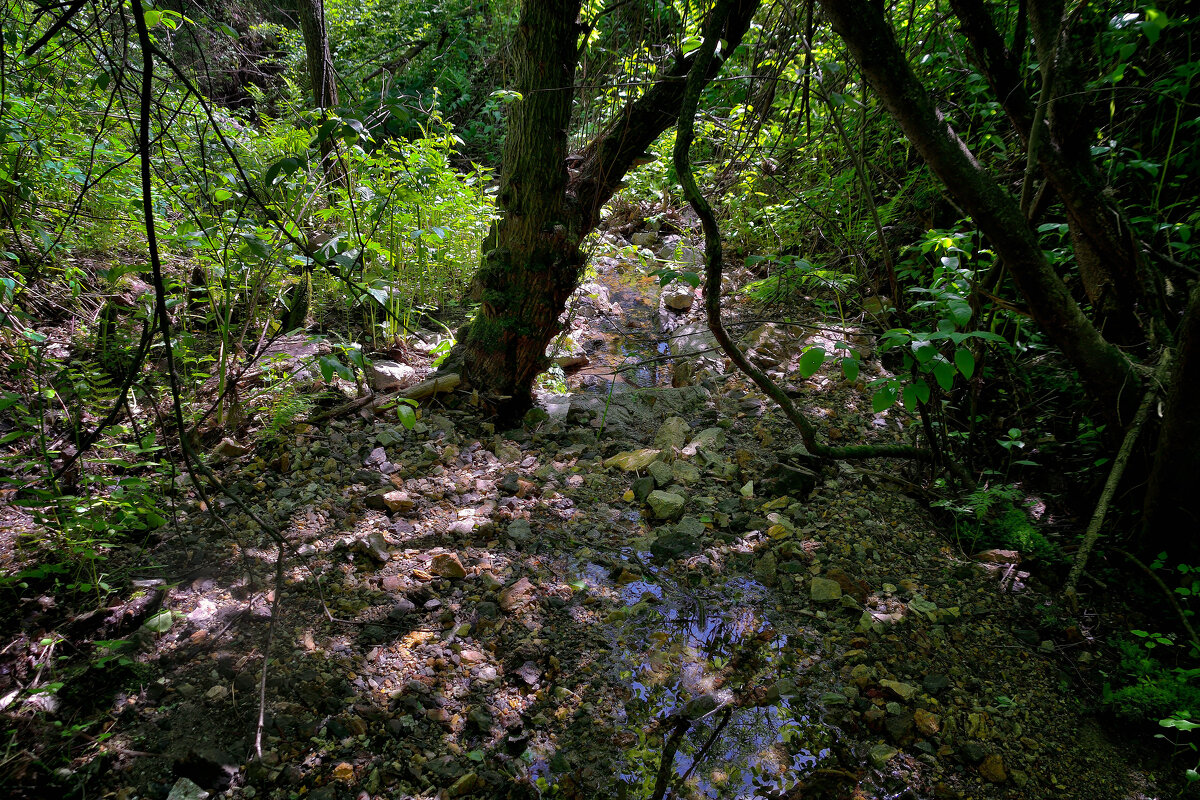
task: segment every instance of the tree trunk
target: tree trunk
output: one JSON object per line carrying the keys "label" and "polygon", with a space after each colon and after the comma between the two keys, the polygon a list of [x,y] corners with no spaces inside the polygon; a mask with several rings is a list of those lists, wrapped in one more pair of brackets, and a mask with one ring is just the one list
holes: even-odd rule
{"label": "tree trunk", "polygon": [[1200,396],[1200,280],[1191,289],[1189,302],[1177,335],[1178,346],[1144,506],[1145,544],[1149,552],[1168,551],[1180,561],[1193,564],[1200,551],[1200,492],[1197,487],[1200,476],[1200,416],[1195,409],[1195,398]]}
{"label": "tree trunk", "polygon": [[[474,283],[482,306],[476,318],[459,333],[465,380],[485,394],[503,418],[522,413],[530,404],[532,382],[545,365],[544,349],[559,327],[558,318],[578,280],[584,257],[578,248],[584,234],[581,215],[567,197],[567,133],[574,95],[573,85],[577,54],[579,0],[525,0],[515,36],[516,89],[522,98],[510,108],[498,202],[502,215]],[[453,352],[447,363],[457,362]]]}
{"label": "tree trunk", "polygon": [[[458,342],[441,369],[461,373],[465,384],[477,390],[499,416],[510,421],[532,405],[532,385],[546,366],[545,348],[562,327],[558,320],[578,282],[585,259],[578,246],[599,221],[600,211],[645,149],[676,121],[693,56],[681,57],[645,94],[628,105],[582,152],[573,175],[567,168],[567,134],[573,102],[579,28],[576,22],[579,1],[524,0],[514,44],[516,89],[523,97],[510,110],[498,199],[501,217],[489,239],[472,290],[482,305],[475,319],[459,331]],[[737,0],[722,32],[727,52],[733,52],[748,29],[759,0]],[[717,62],[709,71],[709,79],[720,69]]]}
{"label": "tree trunk", "polygon": [[866,0],[821,0],[822,8],[860,66],[866,78],[907,137],[944,184],[957,197],[1006,264],[1039,326],[1077,369],[1087,389],[1112,412],[1124,412],[1123,419],[1129,419],[1137,403],[1140,380],[1129,360],[1114,346],[1105,340],[1082,312],[1064,284],[1046,260],[1015,199],[988,174],[945,119],[911,69],[879,7]]}
{"label": "tree trunk", "polygon": [[[329,109],[338,105],[338,95],[322,0],[296,0],[299,23],[305,47],[307,71],[310,79],[314,106],[319,112],[323,122]],[[322,164],[326,177],[332,185],[342,185],[345,181],[344,169],[336,155],[332,137],[327,135],[322,137],[319,144],[322,156]]]}

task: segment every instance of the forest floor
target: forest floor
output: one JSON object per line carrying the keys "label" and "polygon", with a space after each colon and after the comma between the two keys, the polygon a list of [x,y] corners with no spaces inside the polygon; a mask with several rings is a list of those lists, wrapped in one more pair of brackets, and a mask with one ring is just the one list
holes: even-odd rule
{"label": "forest floor", "polygon": [[[371,407],[320,424],[295,426],[275,444],[228,460],[218,470],[229,487],[280,528],[287,542],[283,587],[272,584],[278,550],[235,505],[222,498],[214,514],[186,493],[156,536],[136,595],[97,614],[68,616],[36,595],[20,599],[20,624],[0,641],[6,685],[27,685],[50,658],[37,643],[54,631],[87,659],[38,714],[6,709],[10,737],[0,783],[10,795],[188,799],[209,792],[247,798],[561,797],[566,798],[1157,798],[1178,790],[1183,770],[1144,730],[1116,730],[1091,713],[1110,658],[1106,614],[1071,614],[1007,552],[967,555],[914,491],[921,478],[899,462],[823,465],[812,474],[776,466],[797,459],[795,436],[769,403],[739,377],[711,376],[699,384],[555,395],[519,429],[498,432],[465,404],[426,407],[413,431]],[[828,369],[790,386],[830,439],[857,444],[904,441],[906,420],[895,412],[873,413],[863,387]],[[69,762],[52,762],[57,731],[87,721],[91,745]],[[273,625],[260,760],[253,756],[264,648]],[[128,641],[102,660],[90,638]],[[774,365],[786,377],[796,347]]]}

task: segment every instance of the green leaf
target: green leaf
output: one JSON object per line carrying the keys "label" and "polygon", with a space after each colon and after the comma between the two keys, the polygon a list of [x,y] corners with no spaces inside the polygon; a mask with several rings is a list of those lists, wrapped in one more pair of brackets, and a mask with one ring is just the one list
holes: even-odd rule
{"label": "green leaf", "polygon": [[893,405],[897,399],[897,392],[895,387],[891,385],[885,385],[875,392],[872,398],[872,408],[875,413],[879,413]]}
{"label": "green leaf", "polygon": [[825,350],[820,347],[812,347],[805,351],[800,360],[799,367],[801,375],[806,378],[812,376],[821,366],[824,362],[826,355]]}
{"label": "green leaf", "polygon": [[925,343],[918,344],[914,342],[913,351],[919,363],[924,364],[928,363],[938,352],[935,346]]}
{"label": "green leaf", "polygon": [[158,25],[161,21],[163,16],[163,11],[152,9],[150,10],[145,10],[144,17],[147,28],[152,28]]}
{"label": "green leaf", "polygon": [[852,382],[856,380],[859,374],[860,367],[857,359],[852,357],[844,357],[841,361],[842,370],[844,375],[847,380]]}
{"label": "green leaf", "polygon": [[214,198],[216,202],[223,202],[232,198],[233,194],[230,190],[224,189],[219,189],[214,192]]}
{"label": "green leaf", "polygon": [[910,384],[903,387],[902,394],[902,403],[906,410],[913,411],[917,408],[916,386]]}
{"label": "green leaf", "polygon": [[408,430],[412,430],[417,422],[415,410],[411,406],[404,404],[399,404],[397,407],[397,416],[400,423]]}
{"label": "green leaf", "polygon": [[174,618],[170,610],[164,609],[150,617],[143,623],[143,627],[152,632],[160,634],[167,632],[173,624]]}
{"label": "green leaf", "polygon": [[949,391],[952,389],[955,375],[955,366],[947,362],[943,361],[935,365],[933,369],[934,376],[939,386],[945,391]]}
{"label": "green leaf", "polygon": [[929,402],[931,395],[931,390],[928,384],[925,380],[921,379],[912,384],[915,390],[917,400],[923,404]]}
{"label": "green leaf", "polygon": [[468,759],[477,762],[481,762],[484,758],[484,754],[483,750],[479,749],[471,750],[467,755]]}
{"label": "green leaf", "polygon": [[954,355],[954,361],[960,373],[968,380],[972,378],[975,368],[975,359],[972,353],[965,348],[959,348]]}

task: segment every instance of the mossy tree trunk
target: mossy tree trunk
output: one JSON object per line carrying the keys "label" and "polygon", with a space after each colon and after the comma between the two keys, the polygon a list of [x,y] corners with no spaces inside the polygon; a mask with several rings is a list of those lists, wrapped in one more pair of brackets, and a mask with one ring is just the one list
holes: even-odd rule
{"label": "mossy tree trunk", "polygon": [[[561,328],[559,318],[578,283],[585,260],[579,245],[599,221],[600,211],[648,146],[675,122],[694,55],[682,56],[641,96],[629,104],[578,156],[576,170],[567,171],[568,131],[575,94],[574,82],[578,56],[579,1],[524,0],[514,43],[515,87],[522,97],[510,108],[498,199],[501,216],[485,247],[482,264],[474,280],[474,291],[481,306],[476,318],[459,331],[458,342],[442,369],[456,372],[504,419],[514,419],[531,406],[533,381],[546,367],[545,348]],[[734,7],[722,30],[729,53],[742,41],[759,0],[734,0]]]}

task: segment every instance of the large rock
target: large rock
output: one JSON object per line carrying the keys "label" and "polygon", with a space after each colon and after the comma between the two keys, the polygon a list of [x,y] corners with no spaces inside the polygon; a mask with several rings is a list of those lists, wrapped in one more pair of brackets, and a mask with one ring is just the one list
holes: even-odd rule
{"label": "large rock", "polygon": [[653,512],[655,519],[670,520],[677,518],[682,513],[686,500],[683,496],[660,490],[655,490],[648,496],[647,501]]}
{"label": "large rock", "polygon": [[377,392],[388,392],[407,387],[417,382],[417,374],[415,369],[408,365],[393,361],[376,361],[368,365],[366,372],[372,388]]}
{"label": "large rock", "polygon": [[740,340],[739,345],[751,360],[761,367],[776,367],[786,362],[797,341],[788,328],[774,323],[767,323],[752,330]]}
{"label": "large rock", "polygon": [[724,429],[716,427],[710,427],[700,431],[682,450],[682,455],[690,457],[701,451],[715,454],[719,453],[725,446],[727,435]]}
{"label": "large rock", "polygon": [[603,462],[606,468],[616,467],[628,472],[642,470],[655,461],[660,453],[660,449],[643,449],[619,453],[609,458]]}
{"label": "large rock", "polygon": [[656,433],[654,443],[655,447],[665,450],[683,448],[687,442],[690,431],[690,426],[687,420],[678,416],[672,416],[664,420]]}
{"label": "large rock", "polygon": [[633,233],[630,237],[630,242],[634,245],[640,247],[651,247],[657,243],[658,238],[656,233],[652,231],[641,231]]}
{"label": "large rock", "polygon": [[430,572],[440,577],[451,579],[463,579],[466,575],[466,571],[455,553],[441,553],[433,556],[430,567]]}
{"label": "large rock", "polygon": [[676,311],[687,311],[693,306],[695,299],[695,291],[688,283],[676,281],[664,288],[661,294],[662,303],[666,308]]}
{"label": "large rock", "polygon": [[517,582],[501,591],[498,600],[500,607],[507,612],[513,612],[533,602],[536,591],[528,578],[522,577]]}
{"label": "large rock", "polygon": [[670,530],[657,537],[650,545],[650,551],[657,559],[668,560],[692,553],[699,549],[699,540],[691,534],[675,530]]}
{"label": "large rock", "polygon": [[814,602],[825,603],[837,602],[842,596],[842,589],[838,582],[827,578],[819,577],[813,577],[810,586],[810,597]]}

